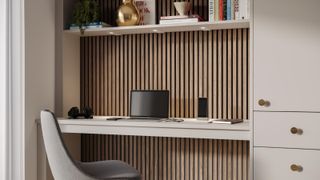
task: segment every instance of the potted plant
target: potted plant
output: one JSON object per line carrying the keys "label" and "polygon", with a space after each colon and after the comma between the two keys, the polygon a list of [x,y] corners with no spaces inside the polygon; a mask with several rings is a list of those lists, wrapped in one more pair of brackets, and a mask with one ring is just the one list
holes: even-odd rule
{"label": "potted plant", "polygon": [[89,26],[95,26],[102,25],[100,21],[100,9],[99,5],[96,1],[92,0],[80,0],[75,6],[75,8],[73,12],[73,23],[70,27],[70,29],[79,28],[81,32],[81,34],[83,34],[85,29]]}

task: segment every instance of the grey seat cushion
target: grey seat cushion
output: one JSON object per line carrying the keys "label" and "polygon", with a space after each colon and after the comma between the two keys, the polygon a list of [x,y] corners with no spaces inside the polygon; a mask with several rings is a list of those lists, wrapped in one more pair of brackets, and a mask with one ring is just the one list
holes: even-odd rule
{"label": "grey seat cushion", "polygon": [[140,180],[141,178],[139,172],[135,169],[126,163],[121,161],[115,160],[107,160],[107,161],[87,162],[88,163],[80,162],[79,161],[79,166],[83,171],[89,175],[93,176],[95,178],[103,180],[110,180],[114,179],[119,180]]}

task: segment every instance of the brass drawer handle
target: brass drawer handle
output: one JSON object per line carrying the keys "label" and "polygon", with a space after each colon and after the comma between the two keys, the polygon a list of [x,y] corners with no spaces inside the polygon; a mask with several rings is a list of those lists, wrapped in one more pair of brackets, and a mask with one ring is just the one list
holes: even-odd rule
{"label": "brass drawer handle", "polygon": [[301,172],[303,169],[303,167],[299,165],[294,164],[293,163],[290,167],[291,170],[295,172]]}
{"label": "brass drawer handle", "polygon": [[303,130],[295,127],[292,127],[290,130],[292,134],[294,134],[301,135],[303,132]]}
{"label": "brass drawer handle", "polygon": [[261,98],[258,102],[259,105],[262,106],[266,107],[270,106],[270,102],[266,100],[262,99]]}

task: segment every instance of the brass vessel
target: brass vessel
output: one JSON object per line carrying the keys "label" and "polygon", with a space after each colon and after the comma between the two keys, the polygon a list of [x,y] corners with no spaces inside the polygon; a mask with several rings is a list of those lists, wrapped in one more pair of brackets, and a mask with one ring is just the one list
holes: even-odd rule
{"label": "brass vessel", "polygon": [[140,20],[140,17],[139,12],[133,1],[134,0],[123,0],[123,4],[119,7],[117,14],[117,21],[118,26],[127,26],[138,25]]}

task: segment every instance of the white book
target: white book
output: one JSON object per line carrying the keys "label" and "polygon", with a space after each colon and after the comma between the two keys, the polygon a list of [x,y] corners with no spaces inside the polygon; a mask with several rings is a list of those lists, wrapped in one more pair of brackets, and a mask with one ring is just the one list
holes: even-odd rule
{"label": "white book", "polygon": [[232,124],[241,123],[244,121],[241,119],[230,119],[226,120],[213,120],[210,122],[217,124]]}
{"label": "white book", "polygon": [[247,19],[250,19],[251,7],[251,2],[250,4],[251,0],[247,0],[247,17],[246,15]]}
{"label": "white book", "polygon": [[239,5],[239,0],[233,0],[233,4],[234,6],[233,5],[234,13],[234,20],[239,20],[240,18],[240,14],[239,10],[240,12]]}
{"label": "white book", "polygon": [[231,20],[235,20],[234,13],[234,0],[231,0]]}
{"label": "white book", "polygon": [[250,0],[239,0],[239,9],[240,19],[248,19],[248,1]]}
{"label": "white book", "polygon": [[210,22],[214,22],[215,20],[214,13],[215,15],[214,11],[215,9],[214,4],[215,6],[214,0],[209,0],[209,8],[208,17],[209,15],[208,20]]}
{"label": "white book", "polygon": [[178,24],[191,23],[195,23],[199,22],[199,19],[197,18],[190,18],[188,19],[182,19],[166,20],[160,20],[159,24]]}

